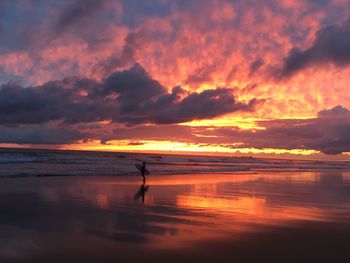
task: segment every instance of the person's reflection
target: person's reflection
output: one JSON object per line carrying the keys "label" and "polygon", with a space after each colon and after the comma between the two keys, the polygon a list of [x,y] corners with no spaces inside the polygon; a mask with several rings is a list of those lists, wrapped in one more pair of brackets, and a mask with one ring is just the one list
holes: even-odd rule
{"label": "person's reflection", "polygon": [[149,187],[148,185],[145,185],[145,180],[144,182],[140,187],[138,191],[136,193],[134,197],[135,200],[137,200],[141,198],[142,196],[142,201],[144,204],[146,192],[148,191]]}
{"label": "person's reflection", "polygon": [[145,195],[149,188],[146,184],[146,179],[145,175],[149,175],[150,174],[147,168],[146,167],[146,163],[144,160],[142,163],[142,166],[138,164],[135,164],[136,167],[140,172],[143,178],[143,183],[140,187],[136,194],[135,193],[134,199],[137,200],[141,197],[142,197],[142,201],[144,204],[145,196]]}

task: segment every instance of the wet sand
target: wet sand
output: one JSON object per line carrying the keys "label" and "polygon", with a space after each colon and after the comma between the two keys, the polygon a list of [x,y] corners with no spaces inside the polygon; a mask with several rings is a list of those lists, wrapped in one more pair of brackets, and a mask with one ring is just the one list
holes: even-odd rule
{"label": "wet sand", "polygon": [[[53,177],[4,179],[0,179],[0,262],[266,262],[350,262],[350,172],[288,172],[284,173],[247,173],[225,174],[150,176],[143,187],[141,177]],[[144,192],[144,203],[141,197]]]}

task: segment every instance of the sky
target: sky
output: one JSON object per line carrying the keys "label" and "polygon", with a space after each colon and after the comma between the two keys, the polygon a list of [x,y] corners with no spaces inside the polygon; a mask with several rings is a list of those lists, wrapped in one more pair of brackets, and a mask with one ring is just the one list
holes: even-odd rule
{"label": "sky", "polygon": [[350,94],[349,90],[350,72],[350,0],[108,0],[0,0],[0,146],[92,150],[181,152],[328,159],[350,159]]}

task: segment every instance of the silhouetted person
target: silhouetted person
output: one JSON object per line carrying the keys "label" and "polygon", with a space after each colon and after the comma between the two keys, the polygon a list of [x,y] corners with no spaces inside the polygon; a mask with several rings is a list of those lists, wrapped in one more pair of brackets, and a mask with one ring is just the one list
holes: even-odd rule
{"label": "silhouetted person", "polygon": [[142,197],[142,201],[144,204],[145,196],[146,192],[147,192],[149,187],[146,184],[146,175],[149,175],[149,172],[146,167],[146,162],[144,161],[143,160],[142,165],[138,164],[135,164],[135,166],[140,172],[143,178],[143,184],[142,184],[137,192],[134,197],[135,200],[140,198],[141,197]]}
{"label": "silhouetted person", "polygon": [[143,160],[142,165],[138,164],[135,164],[135,166],[140,172],[143,178],[143,183],[145,184],[146,179],[145,175],[149,175],[149,172],[146,167],[146,162],[144,161]]}
{"label": "silhouetted person", "polygon": [[143,161],[141,170],[141,174],[143,178],[143,185],[145,185],[146,179],[145,175],[146,173],[146,163],[147,162]]}

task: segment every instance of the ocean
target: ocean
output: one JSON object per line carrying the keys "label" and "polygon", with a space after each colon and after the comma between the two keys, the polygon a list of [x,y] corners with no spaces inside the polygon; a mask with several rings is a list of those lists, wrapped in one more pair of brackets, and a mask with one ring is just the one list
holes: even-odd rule
{"label": "ocean", "polygon": [[138,175],[139,173],[135,166],[135,164],[145,161],[148,169],[152,175],[167,174],[213,173],[227,173],[247,171],[293,171],[350,170],[350,162],[289,160],[273,159],[263,159],[247,157],[230,157],[208,156],[158,154],[103,152],[81,151],[46,150],[32,149],[6,149],[0,149],[0,176],[5,177],[59,176],[107,176],[130,175]]}
{"label": "ocean", "polygon": [[[349,248],[350,238],[350,164],[346,162],[307,161],[206,156],[68,151],[0,149],[0,263],[53,262],[166,262],[170,263],[187,262],[229,262],[233,259],[238,262],[302,262],[350,262]],[[145,160],[151,175],[144,184],[134,164],[139,164]]]}

